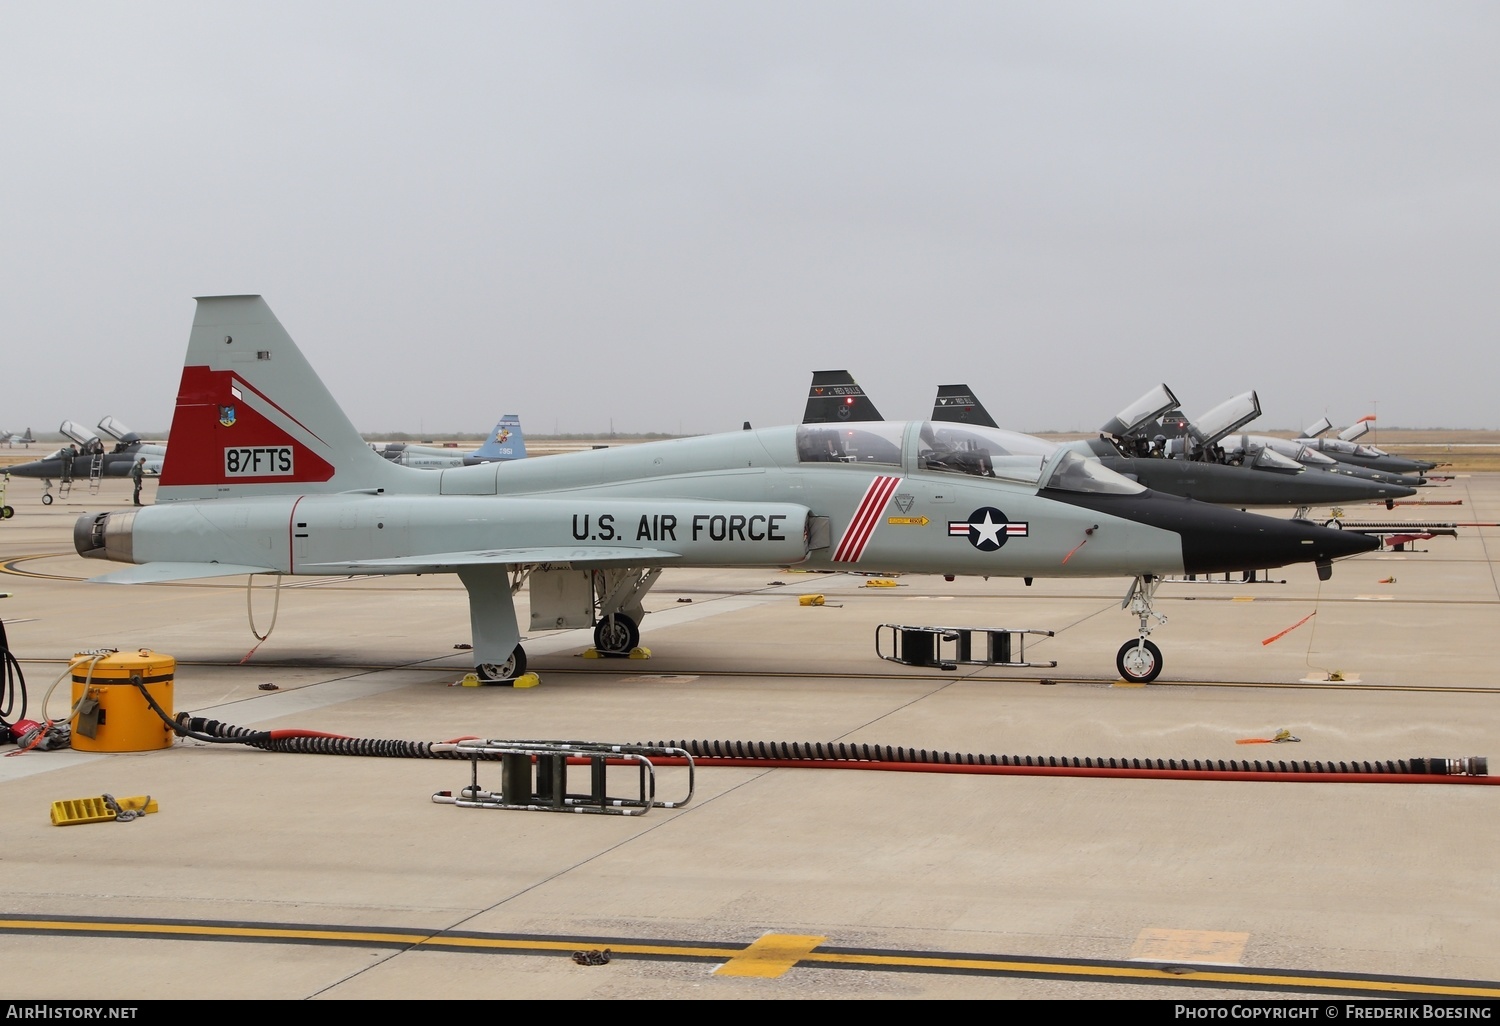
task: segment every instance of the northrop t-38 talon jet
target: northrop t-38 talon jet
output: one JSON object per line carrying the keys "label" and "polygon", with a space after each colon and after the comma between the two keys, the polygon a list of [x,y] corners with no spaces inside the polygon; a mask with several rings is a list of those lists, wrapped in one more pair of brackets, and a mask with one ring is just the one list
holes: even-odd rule
{"label": "northrop t-38 talon jet", "polygon": [[1379,541],[1354,533],[1224,509],[1147,490],[1072,451],[1020,433],[923,421],[796,425],[652,442],[438,471],[397,467],[365,444],[261,296],[199,298],[157,500],[143,509],[83,514],[75,524],[75,549],[85,557],[137,564],[94,580],[139,583],[249,574],[314,575],[456,573],[469,593],[475,669],[485,680],[513,680],[526,667],[512,591],[529,583],[533,630],[593,625],[600,651],[624,655],[638,641],[645,594],[666,567],[773,567],[990,576],[1135,578],[1130,610],[1141,618],[1138,636],[1123,646],[1116,665],[1133,680],[1153,680],[1161,669],[1160,651],[1147,640],[1153,592],[1162,575],[1243,571],[1312,562],[1324,576],[1336,559],[1377,548]]}
{"label": "northrop t-38 talon jet", "polygon": [[1336,438],[1322,437],[1332,424],[1325,417],[1308,427],[1297,441],[1342,463],[1403,475],[1420,474],[1436,469],[1437,465],[1434,461],[1418,460],[1392,454],[1375,446],[1357,443],[1369,430],[1369,418],[1364,418],[1340,432]]}
{"label": "northrop t-38 talon jet", "polygon": [[98,430],[116,440],[114,446],[107,448],[99,433],[90,431],[74,421],[63,421],[58,430],[75,443],[71,448],[66,446],[44,457],[8,468],[13,476],[43,479],[42,503],[47,506],[53,502],[52,483],[56,479],[68,485],[75,481],[109,477],[127,478],[138,459],[145,458],[145,474],[155,477],[160,473],[166,450],[166,446],[147,442],[111,415],[99,421]]}
{"label": "northrop t-38 talon jet", "polygon": [[518,415],[505,413],[482,445],[473,451],[400,442],[387,443],[376,450],[382,457],[399,465],[424,469],[442,469],[523,458],[527,455],[524,439]]}
{"label": "northrop t-38 talon jet", "polygon": [[[1185,422],[1185,433],[1155,442],[1145,430],[1179,407],[1175,395],[1163,383],[1106,422],[1099,437],[1066,444],[1099,460],[1107,467],[1155,491],[1238,508],[1303,507],[1333,503],[1384,502],[1415,494],[1415,487],[1392,481],[1374,481],[1304,466],[1263,445],[1248,453],[1238,448],[1231,457],[1217,444],[1231,431],[1259,415],[1258,398],[1251,392],[1238,396],[1201,417],[1198,422]],[[937,421],[993,426],[995,422],[967,385],[939,385],[931,417]]]}

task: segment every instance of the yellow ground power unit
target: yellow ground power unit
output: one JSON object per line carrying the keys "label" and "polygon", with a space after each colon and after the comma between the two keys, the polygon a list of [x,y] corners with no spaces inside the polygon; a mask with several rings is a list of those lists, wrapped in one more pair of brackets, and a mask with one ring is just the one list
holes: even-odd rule
{"label": "yellow ground power unit", "polygon": [[[74,657],[72,669],[72,696],[71,747],[77,750],[101,752],[135,752],[169,748],[175,736],[169,721],[174,716],[173,699],[175,660],[172,656],[143,649],[133,652],[118,652],[104,655],[80,654]],[[144,697],[138,683],[165,714],[166,721]]]}

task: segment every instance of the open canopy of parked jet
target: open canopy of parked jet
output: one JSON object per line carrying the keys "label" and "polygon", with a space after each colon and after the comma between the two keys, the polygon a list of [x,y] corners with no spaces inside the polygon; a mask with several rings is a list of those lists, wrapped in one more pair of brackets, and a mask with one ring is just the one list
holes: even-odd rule
{"label": "open canopy of parked jet", "polygon": [[[140,436],[111,415],[99,421],[98,430],[92,431],[71,420],[64,420],[58,430],[73,441],[45,457],[11,467],[8,472],[16,476],[42,479],[44,489],[40,500],[48,506],[55,500],[52,491],[55,481],[66,491],[76,481],[96,481],[103,478],[128,477],[134,464],[141,458],[145,459],[145,475],[154,476],[160,475],[167,446],[143,441]],[[104,442],[101,433],[114,439],[112,446]]]}
{"label": "open canopy of parked jet", "polygon": [[[1152,490],[1222,505],[1241,507],[1300,507],[1326,504],[1392,500],[1415,493],[1412,487],[1310,470],[1266,447],[1235,458],[1220,444],[1230,432],[1259,416],[1258,396],[1252,391],[1233,397],[1194,421],[1180,419],[1181,429],[1165,428],[1162,423],[1180,408],[1176,397],[1164,383],[1152,389],[1105,423],[1100,437],[1069,444]],[[966,385],[939,385],[932,415],[935,420],[985,424],[995,423]]]}
{"label": "open canopy of parked jet", "polygon": [[401,467],[383,459],[364,442],[260,296],[199,298],[179,389],[171,447],[155,504],[135,510],[86,513],[75,522],[75,548],[87,558],[137,564],[94,580],[139,583],[246,574],[311,575],[456,573],[468,591],[476,671],[487,679],[513,679],[526,666],[512,594],[528,582],[533,629],[594,625],[599,651],[625,655],[638,640],[643,598],[664,567],[768,567],[978,576],[1135,578],[1129,604],[1142,626],[1117,656],[1117,668],[1137,681],[1156,677],[1161,653],[1148,639],[1152,595],[1162,575],[1246,571],[1312,562],[1326,576],[1335,559],[1375,549],[1379,542],[1350,532],[1230,510],[1153,492],[1078,454],[1029,435],[928,421],[793,425],[667,440],[430,472]]}
{"label": "open canopy of parked jet", "polygon": [[443,469],[524,458],[526,454],[525,442],[518,415],[505,413],[482,445],[471,452],[453,448],[419,445],[408,443],[387,443],[375,450],[385,458],[399,465],[424,469]]}

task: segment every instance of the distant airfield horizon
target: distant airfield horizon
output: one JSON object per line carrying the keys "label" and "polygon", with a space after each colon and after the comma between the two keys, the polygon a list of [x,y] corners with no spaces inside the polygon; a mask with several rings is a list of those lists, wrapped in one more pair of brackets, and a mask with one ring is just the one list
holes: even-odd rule
{"label": "distant airfield horizon", "polygon": [[[1411,454],[1441,461],[1438,473],[1500,472],[1500,429],[1420,429],[1388,428],[1372,431],[1359,442],[1378,446],[1400,455],[1407,448]],[[689,436],[662,434],[527,434],[526,441],[529,456],[543,456],[615,445],[631,444]],[[368,443],[408,442],[462,449],[475,448],[487,438],[487,432],[466,435],[444,435],[423,437],[398,433],[361,434]],[[64,443],[62,434],[35,434],[36,441],[29,447],[0,447],[0,469],[44,457]],[[1095,437],[1097,432],[1028,432],[1056,443]],[[1296,431],[1263,429],[1249,433],[1288,438],[1297,437]],[[166,436],[142,432],[143,439],[167,442]]]}
{"label": "distant airfield horizon", "polygon": [[[1371,428],[1370,433],[1358,441],[1363,444],[1381,445],[1380,438],[1385,437],[1388,445],[1411,444],[1463,444],[1500,445],[1500,428],[1402,427]],[[677,438],[725,432],[680,433],[619,431],[556,433],[528,432],[525,436],[528,442],[634,442]],[[398,442],[454,447],[482,443],[488,436],[488,430],[428,435],[397,431],[360,432],[362,438],[371,443]],[[1010,429],[1050,440],[1070,440],[1096,437],[1098,431],[1071,431]],[[57,447],[69,441],[61,432],[33,432],[34,439],[31,448]],[[1261,434],[1284,438],[1300,437],[1299,429],[1257,427],[1253,423],[1240,433]],[[144,440],[162,442],[169,440],[169,432],[138,431]]]}

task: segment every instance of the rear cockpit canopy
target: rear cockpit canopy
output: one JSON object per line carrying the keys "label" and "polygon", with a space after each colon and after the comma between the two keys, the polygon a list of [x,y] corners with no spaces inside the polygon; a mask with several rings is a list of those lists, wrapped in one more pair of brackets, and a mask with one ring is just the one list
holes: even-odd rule
{"label": "rear cockpit canopy", "polygon": [[1332,422],[1325,416],[1304,430],[1302,437],[1310,439],[1315,438],[1332,428]]}
{"label": "rear cockpit canopy", "polygon": [[113,416],[105,416],[97,425],[98,429],[111,437],[122,446],[141,441],[140,435],[129,428]]}
{"label": "rear cockpit canopy", "polygon": [[1261,410],[1255,391],[1251,390],[1225,401],[1189,423],[1189,430],[1196,442],[1202,446],[1212,445],[1229,434],[1260,416]]}
{"label": "rear cockpit canopy", "polygon": [[1125,408],[1101,428],[1102,433],[1118,437],[1127,437],[1179,407],[1179,402],[1165,383],[1154,388]]}
{"label": "rear cockpit canopy", "polygon": [[1128,493],[1143,491],[1142,486],[1073,450],[1036,437],[1002,429],[947,422],[921,421],[913,435],[915,447],[907,464],[902,458],[908,425],[900,422],[868,422],[839,426],[827,424],[802,424],[796,431],[798,459],[803,463],[834,463],[900,468],[906,464],[919,471],[991,478],[1024,485],[1074,491]]}

